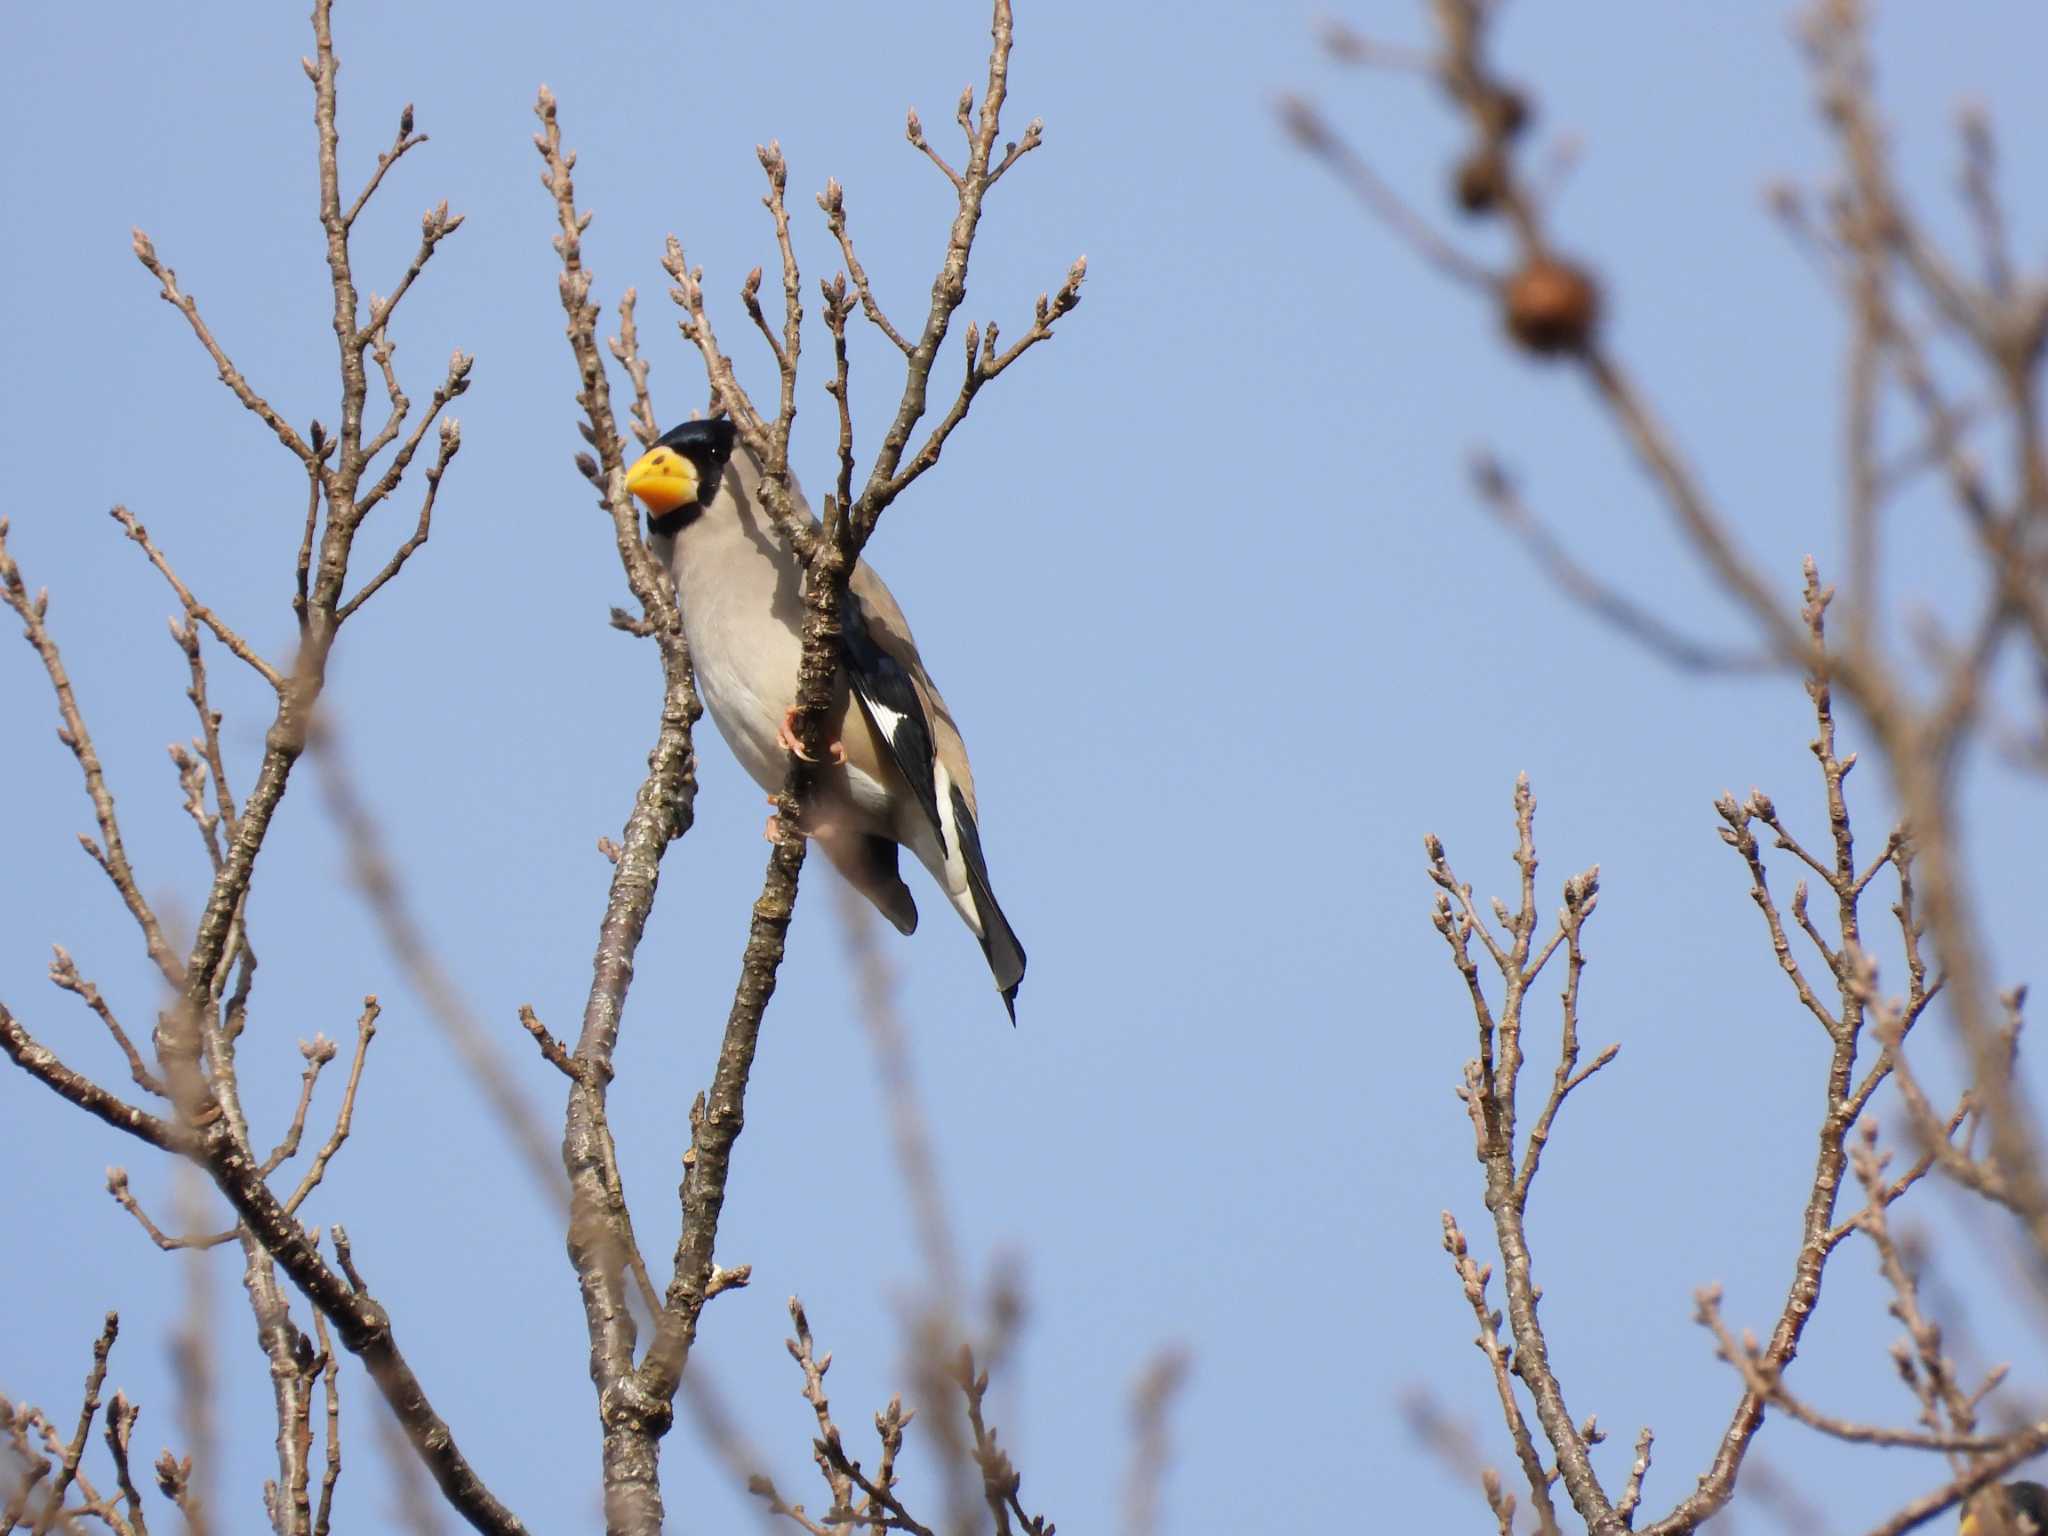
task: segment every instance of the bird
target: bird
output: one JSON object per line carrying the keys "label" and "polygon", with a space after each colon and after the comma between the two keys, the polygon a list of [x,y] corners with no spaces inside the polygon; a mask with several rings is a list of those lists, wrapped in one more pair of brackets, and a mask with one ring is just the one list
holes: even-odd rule
{"label": "bird", "polygon": [[[1013,1025],[1027,956],[992,891],[981,841],[974,784],[964,741],[922,659],[900,608],[875,570],[860,560],[849,578],[842,618],[839,695],[829,720],[829,752],[800,816],[800,827],[845,879],[906,936],[917,928],[918,908],[899,871],[898,850],[907,848],[927,870],[980,944]],[[762,502],[763,466],[727,416],[685,422],[669,430],[626,470],[625,489],[647,509],[650,550],[670,571],[701,696],[718,730],[751,777],[775,800],[793,752],[804,755],[794,731],[805,565]],[[788,490],[800,516],[812,515],[792,475]]]}
{"label": "bird", "polygon": [[1965,1503],[1960,1524],[1960,1536],[2048,1536],[2048,1487],[2032,1481],[2014,1481],[1982,1490]]}

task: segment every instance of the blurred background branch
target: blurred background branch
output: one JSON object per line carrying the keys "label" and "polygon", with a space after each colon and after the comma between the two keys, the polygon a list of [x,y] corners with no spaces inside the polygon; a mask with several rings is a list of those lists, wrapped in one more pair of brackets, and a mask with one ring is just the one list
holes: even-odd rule
{"label": "blurred background branch", "polygon": [[[1933,1168],[2013,1213],[2034,1250],[2034,1285],[2048,1277],[2048,1205],[2037,1120],[2012,1071],[2019,1003],[1998,1003],[1960,829],[1958,767],[1981,724],[2003,655],[2025,649],[2038,712],[2048,671],[2048,553],[2040,544],[2048,461],[2038,395],[2048,323],[2048,273],[2016,281],[1988,116],[1964,116],[1962,194],[1980,247],[1974,264],[1946,253],[1897,187],[1877,101],[1866,7],[1857,0],[1817,0],[1799,26],[1821,115],[1840,162],[1817,217],[1797,189],[1774,192],[1776,213],[1811,251],[1848,318],[1841,466],[1846,625],[1835,639],[1825,621],[1837,594],[1807,558],[1801,608],[1792,610],[1750,554],[1611,339],[1607,283],[1566,254],[1525,142],[1536,100],[1493,62],[1500,7],[1482,0],[1432,0],[1429,47],[1388,47],[1337,24],[1325,44],[1343,62],[1432,76],[1464,123],[1470,149],[1452,172],[1452,201],[1465,216],[1504,228],[1512,255],[1504,269],[1486,267],[1401,198],[1313,106],[1292,97],[1280,106],[1284,126],[1428,264],[1491,300],[1510,346],[1578,371],[1674,522],[1695,565],[1736,604],[1767,651],[1755,657],[1679,634],[1654,608],[1594,574],[1533,516],[1494,457],[1480,459],[1478,490],[1568,597],[1663,661],[1691,672],[1797,666],[1806,676],[1832,847],[1809,853],[1761,792],[1719,800],[1723,838],[1743,856],[1779,967],[1828,1038],[1825,1114],[1789,1292],[1766,1346],[1729,1332],[1715,1288],[1701,1291],[1700,1315],[1745,1389],[1711,1464],[1669,1514],[1643,1528],[1668,1536],[1691,1530],[1726,1506],[1767,1404],[1846,1441],[1947,1451],[1970,1469],[1912,1517],[1927,1519],[2042,1447],[2040,1425],[1976,1434],[1977,1403],[2004,1374],[1965,1394],[1892,1240],[1884,1212]],[[1508,1287],[1511,1346],[1490,1349],[1510,1430],[1544,1529],[1550,1528],[1548,1482],[1559,1477],[1589,1531],[1629,1527],[1644,1474],[1632,1469],[1625,1509],[1616,1505],[1569,1413],[1536,1311],[1525,1226],[1527,1179],[1510,1183],[1523,992],[1550,949],[1531,967],[1533,842],[1526,779],[1516,792],[1522,896],[1497,939],[1430,839],[1436,918],[1476,1009],[1481,1052],[1464,1079]],[[1856,1231],[1872,1240],[1910,1340],[1899,1366],[1921,1407],[1919,1431],[1835,1419],[1801,1403],[1782,1381],[1820,1298],[1822,1271],[1838,1243]],[[1981,598],[1943,611],[1958,636],[1901,656],[1886,637],[1900,626],[1885,610],[1886,507],[1920,468],[1945,472],[1956,528],[1980,558]],[[1836,749],[1835,697],[1841,696],[1873,742],[1903,816],[1877,856],[1859,865],[1844,784],[1858,755]],[[1932,1106],[1905,1062],[1905,1037],[1939,995],[1938,1014],[1965,1046],[1971,1087],[1953,1114]],[[1860,907],[1872,879],[1889,865],[1898,880],[1897,916],[1909,992],[1895,1001],[1880,991]],[[1572,955],[1556,1089],[1527,1151],[1530,1177],[1576,1057],[1578,928],[1591,904],[1591,876],[1566,884],[1561,933]],[[1853,1146],[1850,1133],[1895,1071],[1919,1158],[1893,1185],[1871,1121]],[[1927,360],[1929,346],[1966,358],[1988,408],[1959,405]],[[1786,923],[1770,883],[1757,824],[1801,867]],[[1533,1399],[1556,1469],[1542,1465],[1523,1426],[1509,1370]],[[2011,468],[2000,483],[1966,444],[2004,437]],[[1838,1225],[1836,1197],[1852,1166],[1869,1203]],[[1498,1009],[1488,1003],[1471,950],[1475,939],[1500,974]],[[1808,874],[1834,899],[1828,936],[1808,912]],[[1828,978],[1811,982],[1790,932],[1794,925],[1817,953]],[[1483,1266],[1466,1279],[1487,1340]],[[1854,1076],[1868,1028],[1881,1053],[1859,1083]]]}

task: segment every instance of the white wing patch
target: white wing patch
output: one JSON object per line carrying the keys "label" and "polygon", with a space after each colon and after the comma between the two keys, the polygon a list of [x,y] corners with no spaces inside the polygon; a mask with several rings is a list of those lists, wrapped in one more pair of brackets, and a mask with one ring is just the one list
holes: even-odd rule
{"label": "white wing patch", "polygon": [[935,757],[932,764],[944,851],[944,883],[948,897],[978,938],[983,937],[983,925],[969,889],[964,845],[959,834],[953,800],[952,782],[944,764]]}
{"label": "white wing patch", "polygon": [[899,730],[908,717],[901,711],[892,708],[874,697],[864,694],[863,699],[871,715],[886,737],[894,744]]}

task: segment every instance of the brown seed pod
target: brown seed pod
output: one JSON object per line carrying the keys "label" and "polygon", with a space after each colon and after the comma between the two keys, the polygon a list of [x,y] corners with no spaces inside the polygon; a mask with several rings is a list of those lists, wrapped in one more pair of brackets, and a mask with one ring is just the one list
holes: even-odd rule
{"label": "brown seed pod", "polygon": [[1464,212],[1476,216],[1487,214],[1498,205],[1507,187],[1507,168],[1501,156],[1485,147],[1466,156],[1456,168],[1453,186],[1455,201]]}
{"label": "brown seed pod", "polygon": [[1506,281],[1502,289],[1503,318],[1509,333],[1526,349],[1544,356],[1581,350],[1589,340],[1599,317],[1600,295],[1594,279],[1580,267],[1555,258],[1539,256]]}

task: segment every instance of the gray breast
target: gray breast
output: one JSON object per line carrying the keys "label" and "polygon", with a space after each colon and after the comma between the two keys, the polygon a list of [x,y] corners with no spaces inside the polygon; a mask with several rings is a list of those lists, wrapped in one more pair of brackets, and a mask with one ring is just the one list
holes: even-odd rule
{"label": "gray breast", "polygon": [[799,564],[776,534],[755,493],[759,479],[750,460],[736,454],[711,502],[686,524],[675,540],[671,566],[701,694],[715,724],[753,778],[767,789],[779,788],[787,760],[775,737],[784,712],[792,704],[800,651],[801,601]]}

